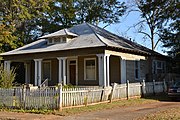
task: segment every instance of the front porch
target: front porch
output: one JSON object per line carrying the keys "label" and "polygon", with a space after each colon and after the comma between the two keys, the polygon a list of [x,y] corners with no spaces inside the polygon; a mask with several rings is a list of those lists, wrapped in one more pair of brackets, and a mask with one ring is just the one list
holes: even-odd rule
{"label": "front porch", "polygon": [[119,56],[107,54],[91,54],[87,55],[82,55],[72,56],[60,57],[48,58],[45,57],[41,59],[22,60],[20,61],[16,60],[12,60],[4,61],[4,65],[5,69],[10,70],[12,62],[19,62],[24,63],[25,73],[25,79],[24,83],[27,84],[32,84],[36,86],[40,86],[43,82],[44,80],[48,79],[48,85],[51,86],[58,85],[56,84],[61,83],[64,85],[68,84],[77,85],[83,85],[92,86],[96,85],[101,86],[110,86],[110,84],[115,82],[118,83],[125,83],[126,81],[126,60]]}

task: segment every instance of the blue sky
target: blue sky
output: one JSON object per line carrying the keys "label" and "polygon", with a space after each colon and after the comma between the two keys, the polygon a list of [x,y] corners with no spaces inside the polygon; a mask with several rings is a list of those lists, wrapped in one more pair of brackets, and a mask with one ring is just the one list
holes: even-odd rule
{"label": "blue sky", "polygon": [[[151,49],[151,44],[149,39],[147,37],[146,41],[144,38],[143,40],[144,35],[136,32],[138,31],[134,28],[130,26],[132,26],[137,23],[141,20],[142,20],[140,16],[140,13],[136,12],[131,12],[128,16],[124,16],[119,20],[121,20],[120,23],[113,24],[105,28],[107,30],[120,36],[122,36],[129,39],[133,40],[139,44],[140,44]],[[163,48],[161,47],[162,45],[162,43],[159,43],[155,50],[158,52],[159,52],[166,55],[167,54],[162,52]],[[102,27],[105,25],[101,24],[100,23],[100,27]],[[145,28],[148,33],[148,27],[145,27]],[[130,27],[132,28],[128,30],[129,27]]]}

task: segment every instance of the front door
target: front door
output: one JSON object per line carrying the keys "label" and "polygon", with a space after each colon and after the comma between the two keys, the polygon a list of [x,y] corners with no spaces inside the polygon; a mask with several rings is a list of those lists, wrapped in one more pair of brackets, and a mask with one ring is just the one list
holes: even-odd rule
{"label": "front door", "polygon": [[76,60],[71,60],[69,63],[69,74],[70,84],[75,85],[76,85]]}

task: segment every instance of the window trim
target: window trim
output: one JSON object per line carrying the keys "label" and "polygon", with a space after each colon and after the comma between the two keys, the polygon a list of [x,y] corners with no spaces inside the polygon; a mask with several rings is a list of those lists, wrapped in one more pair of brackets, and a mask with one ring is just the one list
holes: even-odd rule
{"label": "window trim", "polygon": [[[134,75],[135,79],[136,80],[140,80],[140,73],[141,75],[140,70],[140,60],[135,60],[134,63],[134,71],[135,75],[134,73],[135,77]],[[136,78],[136,69],[138,69],[138,78]],[[138,68],[136,68],[136,61],[138,64]]]}
{"label": "window trim", "polygon": [[[97,67],[96,58],[84,58],[84,80],[88,80],[93,81],[97,80],[97,74],[96,76],[97,72]],[[86,76],[86,61],[89,60],[94,60],[95,62],[95,79],[94,80],[90,79],[87,79]]]}
{"label": "window trim", "polygon": [[[160,74],[156,72],[159,70],[160,70],[164,71],[161,73],[166,73],[166,61],[158,60],[153,60],[153,74],[154,74]],[[159,61],[161,63],[161,67],[157,67],[159,66],[157,65]],[[154,64],[155,62],[155,67],[157,68],[154,68]],[[164,63],[164,67],[163,69],[163,65]],[[155,73],[154,72],[155,70]]]}
{"label": "window trim", "polygon": [[44,74],[43,65],[45,63],[49,63],[50,65],[50,79],[47,80],[50,81],[51,81],[52,77],[51,72],[52,72],[51,65],[51,60],[44,60],[46,61],[42,61],[42,78],[42,80],[44,76],[43,75]]}

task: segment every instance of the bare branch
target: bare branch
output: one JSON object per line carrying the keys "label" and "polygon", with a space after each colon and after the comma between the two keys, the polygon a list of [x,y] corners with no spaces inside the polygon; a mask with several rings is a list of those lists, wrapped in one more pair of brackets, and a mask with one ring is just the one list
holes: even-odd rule
{"label": "bare branch", "polygon": [[133,25],[128,27],[128,28],[125,32],[129,31],[131,28],[134,28],[140,24],[144,23],[146,21],[144,20],[141,21]]}
{"label": "bare branch", "polygon": [[157,39],[159,40],[155,43],[154,48],[155,49],[160,41],[160,39]]}
{"label": "bare branch", "polygon": [[138,33],[141,33],[147,36],[151,39],[151,36],[147,33],[142,31],[138,31]]}

